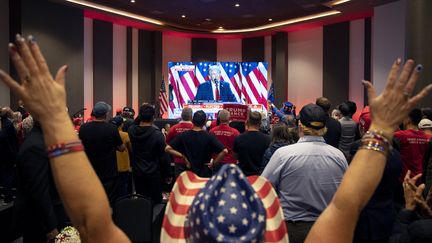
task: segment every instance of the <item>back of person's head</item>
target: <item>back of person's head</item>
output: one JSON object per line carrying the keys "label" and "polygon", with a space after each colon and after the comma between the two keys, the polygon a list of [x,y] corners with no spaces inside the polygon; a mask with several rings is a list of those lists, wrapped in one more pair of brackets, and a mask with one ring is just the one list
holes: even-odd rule
{"label": "back of person's head", "polygon": [[301,109],[299,115],[300,115],[300,119],[301,125],[303,132],[304,135],[321,136],[323,136],[326,132],[326,114],[323,109],[319,106],[315,104],[308,104]]}
{"label": "back of person's head", "polygon": [[423,107],[425,108],[421,108],[422,114],[423,114],[423,118],[428,118],[426,119],[432,120],[432,108],[430,107]]}
{"label": "back of person's head", "polygon": [[325,112],[326,113],[328,113],[330,109],[331,105],[331,103],[329,99],[325,97],[321,97],[316,99],[316,105],[320,106]]}
{"label": "back of person's head", "polygon": [[286,124],[282,123],[278,123],[273,126],[272,133],[272,143],[278,143],[289,142],[293,139],[292,138],[289,132],[288,127]]}
{"label": "back of person's head", "polygon": [[199,110],[194,113],[192,120],[193,125],[197,127],[202,127],[206,124],[207,118],[206,114],[203,110]]}
{"label": "back of person's head", "polygon": [[94,105],[92,113],[96,119],[106,119],[107,115],[111,110],[111,106],[105,102],[101,101],[99,102],[98,102]]}
{"label": "back of person's head", "polygon": [[418,126],[418,125],[422,118],[422,114],[420,109],[416,108],[412,110],[411,110],[409,114],[408,115],[409,118],[411,123],[412,124],[416,126]]}
{"label": "back of person's head", "polygon": [[418,127],[421,130],[432,130],[432,121],[430,119],[424,118],[419,122]]}
{"label": "back of person's head", "polygon": [[357,109],[356,103],[352,101],[347,101],[345,102],[348,106],[350,111],[350,116],[352,116],[356,113]]}
{"label": "back of person's head", "polygon": [[192,109],[190,107],[187,107],[183,108],[181,115],[181,119],[184,121],[192,121],[192,117],[193,113]]}
{"label": "back of person's head", "polygon": [[342,103],[339,107],[339,109],[343,117],[349,116],[351,115],[351,111],[349,105],[346,102]]}
{"label": "back of person's head", "polygon": [[283,120],[283,124],[284,123],[290,128],[296,127],[297,126],[296,123],[296,118],[292,115],[285,115]]}
{"label": "back of person's head", "polygon": [[224,109],[222,110],[220,110],[218,116],[218,120],[219,118],[220,123],[224,124],[228,124],[230,119],[230,115],[229,111],[228,111]]}
{"label": "back of person's head", "polygon": [[111,123],[117,126],[118,127],[119,127],[123,124],[124,120],[122,116],[118,115],[114,117],[111,121]]}
{"label": "back of person's head", "polygon": [[149,104],[144,104],[140,107],[139,112],[139,120],[142,122],[152,122],[154,119],[155,114],[155,110],[154,106],[153,106]]}
{"label": "back of person's head", "polygon": [[249,112],[247,123],[248,126],[251,126],[256,128],[260,128],[261,124],[261,116],[260,112],[256,111],[251,111],[253,112]]}

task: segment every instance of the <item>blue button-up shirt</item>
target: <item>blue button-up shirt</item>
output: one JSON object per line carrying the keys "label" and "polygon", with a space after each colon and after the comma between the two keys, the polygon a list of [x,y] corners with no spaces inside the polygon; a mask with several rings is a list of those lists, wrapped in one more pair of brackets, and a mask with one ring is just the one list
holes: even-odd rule
{"label": "blue button-up shirt", "polygon": [[272,183],[279,196],[285,219],[291,221],[315,221],[330,202],[339,185],[348,166],[346,159],[341,151],[325,143],[324,137],[310,136],[304,136],[295,144],[280,148],[276,151],[263,171],[262,175]]}

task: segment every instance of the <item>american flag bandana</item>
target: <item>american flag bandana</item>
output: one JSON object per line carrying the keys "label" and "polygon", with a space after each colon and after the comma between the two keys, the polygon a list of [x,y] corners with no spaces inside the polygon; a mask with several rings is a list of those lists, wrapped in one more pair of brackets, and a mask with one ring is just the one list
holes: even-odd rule
{"label": "american flag bandana", "polygon": [[161,242],[289,242],[282,210],[277,195],[269,181],[259,176],[251,176],[246,178],[236,165],[225,165],[211,178],[201,178],[189,171],[184,172],[178,177],[171,194],[165,213],[161,234]]}

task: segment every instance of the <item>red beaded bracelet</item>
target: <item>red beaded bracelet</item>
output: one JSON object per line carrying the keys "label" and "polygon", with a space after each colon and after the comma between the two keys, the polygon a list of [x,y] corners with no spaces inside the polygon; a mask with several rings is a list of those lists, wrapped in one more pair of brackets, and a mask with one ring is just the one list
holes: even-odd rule
{"label": "red beaded bracelet", "polygon": [[48,152],[48,156],[49,158],[53,158],[64,155],[69,153],[76,152],[84,151],[84,147],[82,144],[81,140],[76,140],[78,141],[75,141],[64,143],[53,145],[48,147],[47,152]]}

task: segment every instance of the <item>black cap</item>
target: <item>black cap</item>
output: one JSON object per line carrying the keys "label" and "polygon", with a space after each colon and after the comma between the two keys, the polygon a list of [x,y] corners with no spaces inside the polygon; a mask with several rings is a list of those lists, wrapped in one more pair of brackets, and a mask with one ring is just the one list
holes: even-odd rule
{"label": "black cap", "polygon": [[325,127],[326,119],[326,114],[323,109],[319,106],[315,104],[308,104],[302,108],[299,114],[300,116],[300,120],[301,122],[304,126],[316,129],[321,129]]}

